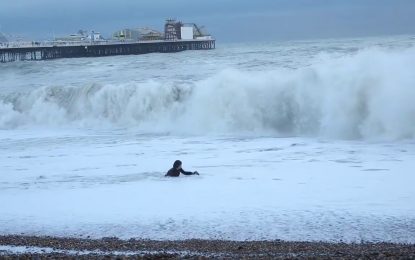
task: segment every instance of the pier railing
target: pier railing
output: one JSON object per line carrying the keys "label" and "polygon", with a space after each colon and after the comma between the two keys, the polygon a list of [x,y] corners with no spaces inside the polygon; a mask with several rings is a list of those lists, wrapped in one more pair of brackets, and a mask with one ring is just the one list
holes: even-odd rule
{"label": "pier railing", "polygon": [[67,46],[86,46],[109,45],[120,45],[124,44],[128,45],[135,44],[146,44],[157,43],[192,42],[196,42],[213,41],[215,40],[197,39],[191,40],[148,40],[144,41],[126,40],[111,40],[89,41],[31,41],[33,42],[24,41],[12,42],[0,43],[0,49],[28,48],[50,47]]}

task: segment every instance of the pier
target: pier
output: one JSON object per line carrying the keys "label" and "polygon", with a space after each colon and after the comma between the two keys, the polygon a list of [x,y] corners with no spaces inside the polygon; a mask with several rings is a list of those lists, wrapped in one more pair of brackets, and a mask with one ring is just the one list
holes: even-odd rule
{"label": "pier", "polygon": [[207,50],[215,48],[215,41],[210,35],[206,34],[194,23],[183,23],[174,19],[167,19],[164,28],[164,34],[155,30],[147,28],[143,30],[126,29],[116,32],[112,39],[107,40],[101,37],[99,33],[93,31],[87,36],[82,30],[79,34],[71,35],[67,37],[56,38],[52,41],[36,42],[38,41],[26,42],[0,42],[0,63],[31,60],[46,60],[64,58],[96,57],[122,55],[132,55],[152,53],[165,53],[178,52],[188,50]]}
{"label": "pier", "polygon": [[120,55],[133,55],[151,53],[165,53],[178,52],[188,50],[206,50],[215,48],[215,39],[194,39],[190,40],[165,40],[143,41],[110,41],[88,42],[46,42],[14,43],[9,43],[0,45],[0,63],[17,61],[34,60],[46,60],[64,58],[97,57]]}

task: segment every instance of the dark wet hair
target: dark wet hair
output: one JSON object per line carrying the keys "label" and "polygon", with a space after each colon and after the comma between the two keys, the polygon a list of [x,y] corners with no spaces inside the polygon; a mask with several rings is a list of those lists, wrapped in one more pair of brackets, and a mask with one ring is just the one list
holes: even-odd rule
{"label": "dark wet hair", "polygon": [[176,160],[173,165],[173,168],[177,168],[182,165],[182,162],[180,160]]}

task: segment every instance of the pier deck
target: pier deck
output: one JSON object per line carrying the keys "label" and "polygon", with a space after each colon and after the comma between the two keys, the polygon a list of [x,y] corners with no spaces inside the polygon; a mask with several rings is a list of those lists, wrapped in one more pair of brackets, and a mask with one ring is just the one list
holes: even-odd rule
{"label": "pier deck", "polygon": [[49,42],[11,43],[0,45],[0,63],[28,60],[45,60],[62,58],[91,57],[122,55],[132,55],[161,52],[160,53],[176,52],[188,50],[206,50],[215,48],[215,39],[204,39],[202,40],[196,39],[194,40],[175,40],[169,41],[165,40],[153,41],[110,41],[88,42]]}

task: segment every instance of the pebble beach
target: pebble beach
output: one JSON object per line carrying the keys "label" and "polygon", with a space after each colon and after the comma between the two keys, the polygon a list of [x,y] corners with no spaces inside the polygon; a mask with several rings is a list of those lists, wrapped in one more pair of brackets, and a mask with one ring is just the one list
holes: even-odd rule
{"label": "pebble beach", "polygon": [[202,240],[166,241],[145,240],[135,239],[123,240],[113,237],[100,239],[44,237],[13,235],[0,236],[0,258],[5,259],[180,259],[209,259],[213,258],[226,259],[285,259],[289,258],[302,259],[309,258],[320,259],[415,259],[415,244],[375,243],[338,243],[316,242],[270,241],[236,241]]}

